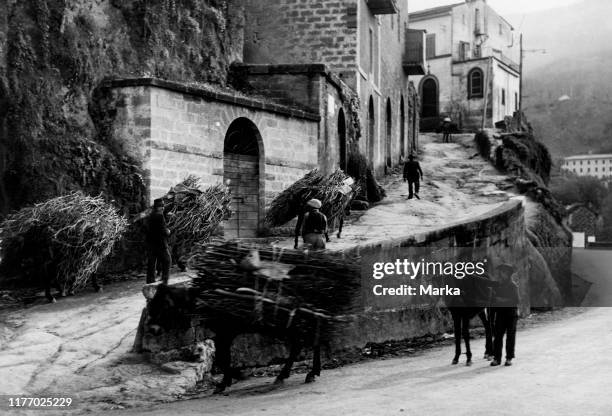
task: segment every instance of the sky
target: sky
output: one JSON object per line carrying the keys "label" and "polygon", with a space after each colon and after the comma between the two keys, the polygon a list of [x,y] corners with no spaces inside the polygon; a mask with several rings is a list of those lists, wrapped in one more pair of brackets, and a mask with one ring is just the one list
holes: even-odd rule
{"label": "sky", "polygon": [[[533,12],[539,10],[561,7],[580,1],[578,0],[487,0],[488,4],[495,10],[502,15],[515,15]],[[449,4],[460,3],[462,0],[408,0],[409,10],[411,12]]]}

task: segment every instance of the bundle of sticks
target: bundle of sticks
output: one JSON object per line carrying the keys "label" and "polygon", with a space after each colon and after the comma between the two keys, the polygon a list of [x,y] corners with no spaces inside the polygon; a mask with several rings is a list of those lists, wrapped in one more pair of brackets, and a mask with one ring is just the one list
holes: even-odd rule
{"label": "bundle of sticks", "polygon": [[[229,187],[222,185],[216,185],[203,189],[199,178],[191,174],[181,182],[169,190],[162,198],[164,202],[164,211],[167,222],[167,226],[171,232],[169,244],[183,254],[190,251],[195,244],[202,243],[208,240],[215,232],[220,223],[231,216],[230,204],[231,198]],[[133,222],[137,223],[144,219],[152,211],[149,209],[137,215]]]}
{"label": "bundle of sticks", "polygon": [[101,263],[111,252],[113,247],[123,236],[127,227],[127,220],[117,212],[115,208],[100,197],[91,197],[78,192],[63,196],[57,197],[31,207],[26,207],[8,216],[0,226],[0,249],[2,253],[3,265],[10,270],[29,276],[46,279],[56,279],[60,287],[67,291],[73,291],[86,285]]}
{"label": "bundle of sticks", "polygon": [[275,227],[285,224],[300,214],[308,200],[315,198],[322,202],[321,212],[327,216],[329,226],[333,229],[338,225],[347,207],[359,192],[361,184],[357,183],[340,169],[329,175],[325,176],[316,169],[311,171],[282,192],[272,201],[265,220],[268,226]]}
{"label": "bundle of sticks", "polygon": [[229,188],[224,185],[214,185],[203,190],[199,178],[194,176],[190,176],[174,187],[164,196],[165,206],[164,210],[167,217],[167,225],[171,232],[171,244],[176,245],[190,246],[194,244],[204,242],[212,236],[220,223],[230,217],[231,213],[230,207],[231,199]]}
{"label": "bundle of sticks", "polygon": [[330,322],[356,311],[360,304],[360,280],[359,259],[339,253],[313,253],[235,242],[216,242],[199,246],[190,260],[190,267],[198,273],[192,284],[196,300],[196,310],[207,316],[229,316],[247,324],[255,324],[273,329],[289,328],[297,314],[311,318],[310,323],[321,319]]}

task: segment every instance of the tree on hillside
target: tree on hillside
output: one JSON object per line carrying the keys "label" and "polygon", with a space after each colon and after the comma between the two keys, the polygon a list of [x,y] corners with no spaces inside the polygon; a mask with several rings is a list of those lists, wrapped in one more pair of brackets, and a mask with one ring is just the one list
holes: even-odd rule
{"label": "tree on hillside", "polygon": [[595,210],[600,211],[603,206],[603,202],[609,195],[608,189],[603,185],[601,181],[593,177],[564,176],[555,178],[551,186],[551,191],[558,200],[565,205],[570,205],[576,203],[584,203],[594,208]]}

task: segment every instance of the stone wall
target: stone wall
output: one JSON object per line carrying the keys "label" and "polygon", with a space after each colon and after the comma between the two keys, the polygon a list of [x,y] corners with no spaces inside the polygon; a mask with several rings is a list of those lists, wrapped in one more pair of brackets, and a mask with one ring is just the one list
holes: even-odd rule
{"label": "stone wall", "polygon": [[112,141],[142,164],[150,201],[164,194],[173,186],[189,175],[197,175],[205,186],[224,182],[224,150],[226,135],[236,120],[246,120],[252,128],[259,151],[259,204],[258,217],[261,225],[266,207],[275,196],[318,165],[319,115],[272,103],[239,95],[205,90],[154,79],[131,79],[108,82],[105,87],[111,97],[106,101],[109,106],[108,113],[115,115],[109,122],[112,126]]}
{"label": "stone wall", "polygon": [[[528,313],[530,306],[530,278],[526,251],[528,241],[525,235],[524,210],[520,201],[511,201],[486,214],[467,222],[452,224],[440,229],[425,233],[374,244],[366,244],[356,247],[352,250],[364,257],[371,255],[392,258],[400,250],[417,250],[421,253],[428,252],[432,259],[437,249],[460,246],[481,248],[489,257],[512,264],[516,267],[519,280],[521,302],[520,307],[523,314]],[[407,339],[430,334],[437,334],[450,330],[449,316],[442,308],[438,298],[431,298],[425,303],[415,304],[402,297],[388,297],[375,299],[364,291],[360,301],[362,311],[331,340],[326,351],[333,357],[348,351],[360,350],[369,342],[381,342]],[[259,336],[243,335],[235,341],[232,349],[234,365],[239,366],[267,365],[287,354],[280,341]],[[201,321],[195,320],[188,329],[174,329],[160,336],[151,336],[144,325],[137,340],[143,351],[155,354],[165,350],[184,346],[211,336],[209,332],[201,326]],[[364,279],[363,290],[367,291],[370,282]]]}
{"label": "stone wall", "polygon": [[[256,93],[276,102],[319,114],[321,120],[319,124],[318,166],[321,171],[327,174],[339,168],[346,169],[346,163],[350,153],[358,151],[358,131],[355,126],[355,121],[360,117],[354,108],[354,92],[338,77],[332,73],[325,64],[293,64],[291,65],[234,65],[233,77],[235,82],[243,91]],[[340,125],[340,118],[344,118],[344,129]]]}
{"label": "stone wall", "polygon": [[357,55],[356,6],[354,0],[321,0],[313,1],[277,0],[269,1],[245,0],[245,13],[244,62],[256,64],[301,64],[324,63],[335,71],[341,72],[354,69]]}

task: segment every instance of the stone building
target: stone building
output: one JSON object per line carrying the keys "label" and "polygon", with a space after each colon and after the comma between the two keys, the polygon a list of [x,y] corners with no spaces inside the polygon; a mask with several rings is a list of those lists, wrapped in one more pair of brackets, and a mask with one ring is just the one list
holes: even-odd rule
{"label": "stone building", "polygon": [[319,115],[288,106],[271,103],[265,99],[248,97],[234,91],[216,91],[202,87],[189,87],[183,84],[151,78],[132,78],[109,81],[103,86],[107,93],[107,106],[113,109],[113,136],[115,141],[123,144],[123,152],[141,163],[145,173],[145,179],[150,201],[164,194],[173,186],[189,175],[199,176],[205,186],[229,182],[234,200],[232,217],[224,227],[225,237],[255,238],[262,230],[266,207],[273,197],[318,165],[318,131]]}
{"label": "stone building", "polygon": [[[163,194],[191,173],[201,178],[204,185],[228,182],[234,199],[232,208],[234,215],[224,227],[226,237],[256,237],[263,233],[266,208],[274,197],[312,169],[318,168],[327,174],[338,168],[346,169],[350,158],[358,153],[363,153],[379,174],[400,161],[417,147],[419,99],[407,76],[424,72],[422,34],[418,31],[416,37],[407,30],[407,3],[399,4],[394,1],[298,1],[286,0],[267,1],[243,0],[240,8],[245,13],[243,59],[237,59],[229,66],[226,85],[180,83],[148,77],[115,79],[104,82],[100,93],[111,128],[113,141],[123,147],[123,151],[143,165],[149,201]],[[417,39],[411,45],[413,58],[409,59],[407,38]]]}
{"label": "stone building", "polygon": [[[265,89],[265,82],[262,78],[263,67],[271,65],[292,65],[284,74],[303,72],[299,67],[319,63],[325,64],[325,78],[339,81],[353,91],[357,99],[347,103],[345,95],[337,102],[333,95],[322,95],[318,101],[318,112],[322,115],[321,135],[326,137],[322,165],[329,169],[342,166],[348,158],[347,152],[359,152],[365,155],[378,173],[396,164],[418,145],[418,96],[409,76],[424,73],[423,53],[408,53],[410,47],[423,47],[422,43],[409,42],[408,17],[408,2],[392,0],[277,0],[271,1],[245,0],[245,17],[244,62],[259,74],[258,87]],[[285,88],[271,88],[272,95],[283,97],[293,94],[291,77],[285,77]],[[341,126],[348,123],[355,127],[353,134],[345,134]],[[277,68],[272,72],[283,72]]]}
{"label": "stone building", "polygon": [[520,46],[512,25],[499,15],[483,0],[466,0],[462,2],[416,12],[409,14],[411,28],[426,30],[427,74],[416,79],[422,102],[421,127],[429,131],[438,125],[441,117],[450,116],[463,129],[474,130],[484,127],[493,127],[496,122],[503,121],[506,116],[511,116],[519,108],[520,92]]}

